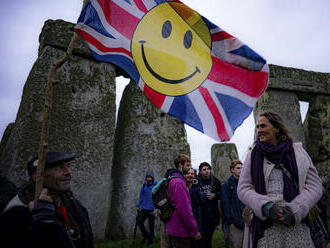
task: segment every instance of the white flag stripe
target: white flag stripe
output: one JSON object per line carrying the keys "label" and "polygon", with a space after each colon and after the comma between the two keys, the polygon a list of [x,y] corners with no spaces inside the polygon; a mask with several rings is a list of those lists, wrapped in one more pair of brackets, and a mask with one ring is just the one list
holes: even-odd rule
{"label": "white flag stripe", "polygon": [[80,29],[84,31],[92,36],[98,40],[103,46],[111,48],[118,48],[122,47],[126,49],[128,51],[130,51],[130,44],[128,40],[126,39],[121,40],[110,38],[98,32],[89,26],[82,23],[78,23],[76,26],[77,29]]}
{"label": "white flag stripe", "polygon": [[234,37],[230,38],[224,40],[226,52],[229,52],[237,49],[243,46],[244,44],[238,39]]}
{"label": "white flag stripe", "polygon": [[229,38],[224,40],[218,41],[216,41],[212,42],[212,52],[215,52],[213,53],[218,54],[220,50],[223,53],[227,53],[231,51],[235,50],[239,48],[243,45],[238,39],[234,38]]}
{"label": "white flag stripe", "polygon": [[231,55],[229,52],[238,48],[241,47],[241,43],[237,42],[237,38],[236,41],[231,38],[225,40],[212,42],[212,46],[211,53],[212,55],[222,60],[226,61],[230,63],[233,63],[233,61],[231,61]]}
{"label": "white flag stripe", "polygon": [[264,66],[263,66],[261,71],[267,72],[268,73],[269,72],[269,68],[268,64],[264,64]]}
{"label": "white flag stripe", "polygon": [[142,0],[142,1],[147,9],[149,10],[156,6],[157,4],[156,5],[155,1],[146,0]]}
{"label": "white flag stripe", "polygon": [[98,49],[98,48],[93,45],[89,43],[88,44],[89,48],[93,51],[99,55],[119,55],[123,56],[127,58],[131,61],[133,62],[133,59],[131,57],[124,53],[116,52],[103,52]]}
{"label": "white flag stripe", "polygon": [[160,109],[166,113],[168,113],[172,104],[174,100],[174,97],[170,96],[166,96],[164,101]]}
{"label": "white flag stripe", "polygon": [[144,82],[140,76],[138,83],[138,87],[142,90],[143,93],[145,84]]}
{"label": "white flag stripe", "polygon": [[217,127],[215,123],[214,118],[211,113],[205,102],[203,97],[198,89],[196,89],[188,94],[187,96],[188,96],[196,111],[199,117],[203,127],[203,133],[204,133],[213,138],[217,140],[219,140],[220,139],[217,132]]}
{"label": "white flag stripe", "polygon": [[238,99],[244,103],[248,106],[252,108],[254,107],[258,99],[259,98],[252,97],[238,90],[228,86],[214,82],[208,79],[202,84],[202,88],[203,87],[207,88],[210,92],[218,92],[222,94],[230,96]]}
{"label": "white flag stripe", "polygon": [[262,62],[258,62],[254,61],[242,56],[231,53],[227,53],[226,56],[227,61],[229,61],[234,64],[244,68],[248,68],[250,70],[259,71],[261,67],[265,64]]}
{"label": "white flag stripe", "polygon": [[140,19],[145,15],[145,13],[138,9],[134,2],[132,1],[130,1],[134,3],[132,5],[123,0],[112,0],[112,2],[113,2],[123,9],[130,13],[132,15]]}
{"label": "white flag stripe", "polygon": [[212,56],[216,57],[222,60],[225,60],[226,56],[226,52],[227,53],[225,49],[225,45],[223,41],[219,42],[212,42],[211,55]]}
{"label": "white flag stripe", "polygon": [[231,137],[233,135],[233,131],[231,127],[225,112],[222,107],[222,106],[214,92],[214,91],[209,90],[210,95],[211,95],[213,100],[217,107],[218,111],[219,111],[221,116],[226,130],[229,137]]}

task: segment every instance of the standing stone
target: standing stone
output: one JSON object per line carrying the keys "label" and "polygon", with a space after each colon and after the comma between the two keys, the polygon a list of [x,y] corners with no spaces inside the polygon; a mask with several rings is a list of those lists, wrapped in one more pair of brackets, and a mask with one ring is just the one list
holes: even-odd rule
{"label": "standing stone", "polygon": [[[73,176],[72,189],[76,196],[88,210],[95,238],[100,239],[104,238],[106,205],[110,194],[110,177],[113,155],[113,141],[115,129],[115,72],[112,65],[105,63],[101,63],[78,56],[72,55],[69,60],[57,71],[55,78],[60,81],[54,88],[53,103],[51,118],[48,149],[53,149],[76,154],[76,159],[70,163]],[[43,116],[45,91],[49,72],[52,64],[64,56],[61,46],[54,47],[45,44],[39,51],[39,56],[32,69],[25,84],[21,102],[15,123],[10,125],[1,143],[0,158],[1,169],[5,175],[18,185],[24,183],[28,178],[25,168],[27,161],[38,153]],[[66,28],[60,28],[58,32],[70,30],[72,38],[72,24],[67,23]],[[41,33],[41,40],[47,40],[42,36],[46,33]],[[60,24],[65,26],[65,22],[60,20]],[[49,21],[53,26],[57,22]]]}
{"label": "standing stone", "polygon": [[230,168],[230,164],[232,160],[234,160],[238,159],[238,154],[237,149],[235,144],[231,143],[219,143],[221,144],[216,144],[212,145],[211,150],[211,164],[213,168],[214,174],[221,182],[223,182],[228,179],[231,175]]}
{"label": "standing stone", "polygon": [[263,111],[272,111],[278,113],[282,118],[285,124],[288,129],[289,133],[293,138],[295,142],[300,142],[305,143],[304,133],[301,118],[299,101],[297,96],[295,93],[278,90],[267,90],[259,99],[254,110],[254,115],[255,121]]}
{"label": "standing stone", "polygon": [[317,95],[310,100],[308,112],[305,119],[304,124],[304,128],[306,140],[306,148],[308,153],[311,157],[313,161],[321,176],[330,175],[330,96],[326,95]]}
{"label": "standing stone", "polygon": [[136,84],[132,81],[125,89],[122,97],[118,114],[114,151],[114,163],[112,171],[112,189],[110,216],[108,223],[108,227],[107,236],[112,239],[132,238],[136,214],[136,205],[142,184],[144,183],[146,172],[150,171],[154,173],[156,181],[163,177],[167,169],[174,167],[174,159],[177,154],[182,153],[190,155],[190,149],[186,138],[186,134],[183,123],[175,118],[163,113],[152,104],[143,94]]}

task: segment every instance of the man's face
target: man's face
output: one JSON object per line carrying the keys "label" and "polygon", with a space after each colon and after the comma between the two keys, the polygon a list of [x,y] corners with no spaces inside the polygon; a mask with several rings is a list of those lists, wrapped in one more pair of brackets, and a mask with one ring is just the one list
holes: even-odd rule
{"label": "man's face", "polygon": [[241,177],[240,176],[241,171],[242,167],[242,164],[237,164],[232,170],[231,168],[231,173],[237,178]]}
{"label": "man's face", "polygon": [[209,179],[211,175],[211,169],[207,166],[203,166],[200,172],[201,176],[202,174],[203,179]]}
{"label": "man's face", "polygon": [[63,162],[57,166],[50,168],[45,168],[44,175],[44,187],[57,191],[63,192],[68,191],[70,190],[71,172],[68,162]]}
{"label": "man's face", "polygon": [[190,168],[191,170],[191,165],[190,161],[186,161],[183,165],[182,170],[183,174],[186,174],[189,170]]}
{"label": "man's face", "polygon": [[151,178],[153,177],[147,176],[146,180],[148,183],[152,183],[153,179]]}

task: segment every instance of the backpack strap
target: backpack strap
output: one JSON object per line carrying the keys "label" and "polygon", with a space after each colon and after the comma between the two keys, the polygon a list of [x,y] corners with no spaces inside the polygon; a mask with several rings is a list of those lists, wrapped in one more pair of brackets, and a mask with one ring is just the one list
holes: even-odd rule
{"label": "backpack strap", "polygon": [[166,178],[168,184],[169,182],[169,181],[175,178],[181,178],[178,176],[168,176],[170,177]]}
{"label": "backpack strap", "polygon": [[162,179],[158,181],[156,185],[154,186],[152,190],[152,194],[156,194],[158,191],[162,183],[167,180],[166,178],[162,178]]}

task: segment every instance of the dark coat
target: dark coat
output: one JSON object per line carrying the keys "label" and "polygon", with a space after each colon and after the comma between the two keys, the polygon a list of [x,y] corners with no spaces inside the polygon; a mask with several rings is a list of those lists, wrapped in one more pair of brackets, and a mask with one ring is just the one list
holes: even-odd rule
{"label": "dark coat", "polygon": [[203,220],[202,211],[202,206],[203,202],[200,195],[201,194],[200,190],[199,185],[197,185],[193,184],[190,189],[189,191],[191,199],[193,216],[194,216],[197,222],[198,226],[199,232],[203,233],[202,224],[202,218]]}
{"label": "dark coat", "polygon": [[245,206],[238,198],[237,193],[238,178],[237,180],[234,176],[232,176],[222,185],[221,194],[221,201],[222,219],[224,224],[227,225],[235,224],[236,227],[243,229],[244,227],[244,221],[242,217],[242,213]]}
{"label": "dark coat", "polygon": [[155,208],[152,199],[152,190],[157,183],[158,182],[154,180],[154,176],[153,173],[147,173],[145,178],[149,177],[153,178],[153,180],[151,184],[147,184],[149,183],[146,181],[144,183],[141,188],[138,202],[136,206],[137,207],[145,210],[149,210],[153,211]]}
{"label": "dark coat", "polygon": [[[202,207],[203,225],[212,225],[216,226],[219,225],[220,221],[219,201],[221,197],[221,184],[219,180],[214,176],[211,176],[209,180],[204,180],[200,177],[198,178],[200,190],[201,193],[200,196],[202,200]],[[215,194],[215,199],[209,201],[206,197],[207,190],[208,191]]]}
{"label": "dark coat", "polygon": [[0,212],[4,211],[5,208],[9,201],[17,194],[17,190],[18,190],[14,183],[13,183],[6,178],[4,177],[0,177]]}
{"label": "dark coat", "polygon": [[[3,247],[19,248],[37,248],[41,247],[54,248],[93,248],[93,236],[87,211],[73,196],[71,192],[67,192],[61,197],[62,203],[67,208],[67,216],[71,227],[66,226],[63,217],[55,207],[53,203],[39,200],[36,204],[31,214],[28,207],[23,205],[28,203],[32,194],[28,198],[20,199],[21,204],[12,207],[5,211],[0,217],[0,239],[3,244],[9,244]],[[21,197],[27,194],[20,194],[24,191],[18,191]]]}

